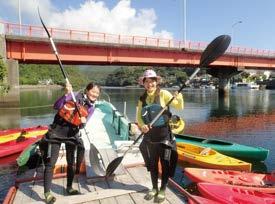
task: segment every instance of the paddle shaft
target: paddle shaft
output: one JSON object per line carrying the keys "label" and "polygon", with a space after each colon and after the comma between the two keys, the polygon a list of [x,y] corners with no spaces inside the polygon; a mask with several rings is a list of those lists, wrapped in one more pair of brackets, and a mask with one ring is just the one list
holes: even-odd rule
{"label": "paddle shaft", "polygon": [[[57,60],[58,60],[59,65],[63,76],[66,82],[66,84],[70,84],[67,74],[64,69],[63,65],[59,57],[59,55],[56,47],[51,35],[50,34],[48,30],[43,21],[38,8],[38,12],[40,20],[46,32],[51,43],[51,45]],[[72,97],[73,101],[75,105],[75,107],[79,115],[80,118],[81,116],[81,114],[79,108],[78,108],[75,96],[72,90],[71,89],[70,93]],[[88,133],[84,125],[83,127],[84,131],[87,137],[90,144],[91,144],[90,137],[89,139]]]}
{"label": "paddle shaft", "polygon": [[196,199],[196,198],[191,195],[193,194],[191,194],[182,187],[172,179],[170,177],[169,179],[169,183],[170,183],[178,189],[179,191],[192,200],[197,204],[202,204],[201,202]]}

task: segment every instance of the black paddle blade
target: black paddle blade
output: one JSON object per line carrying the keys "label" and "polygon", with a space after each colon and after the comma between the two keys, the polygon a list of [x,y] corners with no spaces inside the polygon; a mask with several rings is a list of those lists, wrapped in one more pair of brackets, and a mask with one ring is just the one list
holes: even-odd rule
{"label": "black paddle blade", "polygon": [[108,177],[112,175],[118,166],[119,166],[123,159],[123,156],[121,156],[115,159],[110,163],[109,164],[107,167],[106,172],[106,177]]}
{"label": "black paddle blade", "polygon": [[225,53],[231,41],[231,37],[228,35],[221,35],[217,37],[205,48],[205,49],[201,56],[200,60],[200,64],[199,67],[203,67],[207,66],[218,58]]}

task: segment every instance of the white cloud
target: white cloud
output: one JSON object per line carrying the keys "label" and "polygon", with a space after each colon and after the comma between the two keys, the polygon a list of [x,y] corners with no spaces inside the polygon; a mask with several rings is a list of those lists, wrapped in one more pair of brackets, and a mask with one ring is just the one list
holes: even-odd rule
{"label": "white cloud", "polygon": [[[77,8],[73,7],[70,7],[62,11],[58,11],[52,3],[51,0],[40,0],[39,3],[40,11],[46,24],[51,27],[65,28],[95,32],[100,32],[118,34],[127,35],[150,36],[173,39],[173,34],[165,30],[156,30],[157,21],[157,17],[154,9],[142,9],[138,10],[132,7],[131,6],[131,0],[120,0],[113,8],[109,9],[103,1],[89,0],[86,1]],[[22,15],[32,18],[34,22],[38,23],[37,8],[37,0],[21,0],[21,9]],[[17,10],[17,6],[18,0],[10,0],[5,3]]]}
{"label": "white cloud", "polygon": [[[56,10],[53,5],[52,6],[51,0],[20,0],[20,7],[22,19],[23,21],[32,22],[36,23],[39,22],[37,10],[38,3],[42,14],[45,16],[50,17],[51,15],[51,13],[56,12]],[[13,12],[9,12],[11,16],[15,14],[18,15],[18,4],[19,0],[8,0],[10,1],[6,1],[0,2],[0,4],[12,9]]]}

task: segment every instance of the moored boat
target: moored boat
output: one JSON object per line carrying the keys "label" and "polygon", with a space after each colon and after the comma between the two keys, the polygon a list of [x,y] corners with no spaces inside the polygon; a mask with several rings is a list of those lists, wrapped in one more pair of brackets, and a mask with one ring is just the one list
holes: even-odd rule
{"label": "moored boat", "polygon": [[261,86],[253,82],[237,82],[235,83],[230,87],[233,89],[259,89],[260,87]]}
{"label": "moored boat", "polygon": [[44,136],[44,135],[48,130],[47,126],[40,126],[36,127],[19,129],[5,130],[0,132],[0,136],[2,143],[0,143],[0,158],[6,157],[15,154],[22,152],[26,147],[35,142]]}
{"label": "moored boat", "polygon": [[267,157],[270,151],[266,149],[261,147],[254,147],[240,144],[228,141],[215,139],[200,137],[189,135],[187,135],[175,134],[177,143],[180,142],[188,143],[197,145],[205,147],[209,147],[221,153],[226,155],[244,160],[251,161],[264,161]]}
{"label": "moored boat", "polygon": [[263,193],[258,191],[252,190],[243,189],[236,186],[225,185],[208,183],[198,183],[198,189],[201,194],[205,197],[216,201],[223,204],[233,203],[244,204],[258,204],[260,203],[265,204],[275,203],[275,195]]}
{"label": "moored boat", "polygon": [[184,173],[188,178],[194,182],[204,182],[220,184],[227,184],[239,186],[248,187],[251,189],[263,192],[270,193],[275,193],[275,175],[266,173],[267,174],[259,173],[255,173],[238,171],[228,170],[209,169],[195,168],[185,168]]}
{"label": "moored boat", "polygon": [[206,148],[199,146],[191,144],[185,143],[177,143],[177,149],[179,156],[179,160],[187,162],[198,165],[202,167],[210,168],[225,169],[239,170],[246,171],[251,171],[251,164],[231,157],[221,154],[218,152],[210,148]]}
{"label": "moored boat", "polygon": [[35,126],[37,127],[24,128],[20,128],[4,130],[0,130],[0,145],[4,144],[8,142],[18,141],[30,138],[34,138],[38,136],[39,135],[44,135],[48,131],[48,127],[46,126]]}

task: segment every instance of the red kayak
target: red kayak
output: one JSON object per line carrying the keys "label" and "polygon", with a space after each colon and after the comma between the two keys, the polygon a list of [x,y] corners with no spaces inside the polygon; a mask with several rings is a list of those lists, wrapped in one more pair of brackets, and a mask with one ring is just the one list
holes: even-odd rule
{"label": "red kayak", "polygon": [[184,171],[185,175],[189,177],[188,178],[194,182],[205,182],[219,184],[227,184],[245,187],[249,189],[267,193],[275,193],[275,174],[271,174],[265,173],[267,174],[254,173],[238,171],[228,170],[207,169],[197,168],[185,168]]}
{"label": "red kayak", "polygon": [[[193,196],[193,199],[188,198],[188,203],[191,204],[199,204],[197,203],[204,204],[219,204],[219,203],[213,200],[208,199],[200,196],[194,196],[193,194],[192,198]],[[196,200],[196,202],[193,200],[194,199]]]}
{"label": "red kayak", "polygon": [[227,185],[208,183],[198,183],[198,189],[201,194],[205,197],[216,201],[222,204],[236,203],[241,204],[274,204],[275,202],[275,195],[269,194],[264,193],[252,190],[245,190],[238,187],[237,186]]}
{"label": "red kayak", "polygon": [[6,157],[15,154],[22,152],[27,146],[35,142],[44,136],[48,130],[48,126],[36,126],[38,127],[27,128],[17,129],[13,129],[0,131],[0,158]]}
{"label": "red kayak", "polygon": [[4,145],[8,142],[17,141],[24,140],[22,139],[34,138],[38,136],[36,135],[44,135],[48,131],[48,127],[46,126],[35,126],[37,127],[24,128],[20,128],[4,130],[0,130],[0,145]]}

